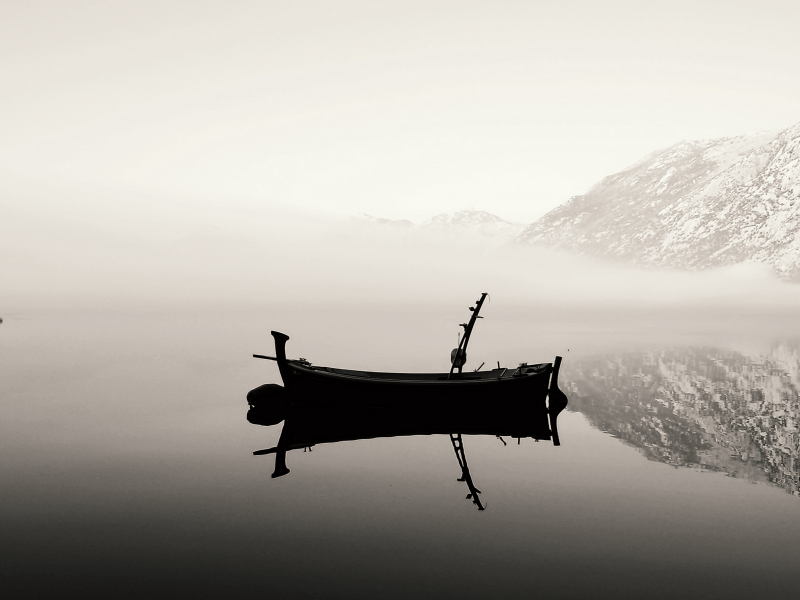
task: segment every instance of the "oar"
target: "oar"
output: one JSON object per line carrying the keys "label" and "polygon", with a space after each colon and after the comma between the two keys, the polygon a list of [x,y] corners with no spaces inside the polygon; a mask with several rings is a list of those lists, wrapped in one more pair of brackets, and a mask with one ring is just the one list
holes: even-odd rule
{"label": "oar", "polygon": [[303,444],[291,444],[284,447],[274,447],[267,449],[258,450],[253,452],[253,455],[257,456],[262,455],[266,455],[278,452],[280,450],[288,451],[293,450],[304,448],[311,448],[316,444],[309,444],[305,443]]}

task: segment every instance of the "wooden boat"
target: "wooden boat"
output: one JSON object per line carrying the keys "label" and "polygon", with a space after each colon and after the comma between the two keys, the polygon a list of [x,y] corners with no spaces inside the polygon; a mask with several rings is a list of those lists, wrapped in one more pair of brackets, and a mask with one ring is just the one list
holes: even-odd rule
{"label": "wooden boat", "polygon": [[[278,446],[259,454],[276,453],[276,467],[273,478],[290,472],[285,465],[285,454],[289,450],[351,439],[445,433],[453,432],[531,437],[537,440],[550,440],[558,446],[557,415],[567,406],[567,397],[557,386],[561,357],[556,357],[553,363],[532,364],[522,363],[513,369],[499,367],[488,371],[463,372],[468,342],[487,293],[470,310],[472,314],[456,349],[451,352],[451,367],[449,373],[391,373],[348,370],[314,365],[304,359],[291,360],[286,357],[287,335],[273,330],[277,356],[253,356],[277,361],[284,385],[267,384],[253,390],[247,396],[250,406],[249,421],[262,425],[273,425],[287,419]],[[373,411],[365,422],[366,409]]]}

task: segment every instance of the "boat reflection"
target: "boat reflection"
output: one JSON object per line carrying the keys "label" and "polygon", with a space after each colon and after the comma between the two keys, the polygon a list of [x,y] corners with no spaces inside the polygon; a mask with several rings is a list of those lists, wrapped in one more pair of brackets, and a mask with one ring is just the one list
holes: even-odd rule
{"label": "boat reflection", "polygon": [[418,403],[411,403],[413,410],[401,403],[382,404],[376,400],[375,406],[367,406],[363,402],[353,403],[342,397],[324,399],[294,396],[278,411],[274,403],[258,402],[259,395],[251,393],[247,398],[251,405],[246,418],[253,424],[270,426],[278,423],[281,415],[285,421],[277,447],[253,452],[257,455],[276,454],[273,478],[288,474],[286,455],[288,451],[311,448],[319,444],[402,436],[429,435],[445,435],[449,437],[461,471],[458,481],[464,482],[468,489],[467,497],[481,510],[485,509],[479,497],[480,491],[474,484],[469,469],[464,448],[463,435],[487,435],[512,438],[557,441],[553,435],[557,416],[567,404],[566,397],[558,391],[549,402],[549,406],[544,403],[523,398],[513,400],[491,397],[480,403],[468,402],[455,409],[451,403],[438,407],[429,405],[425,410],[419,410]]}
{"label": "boat reflection", "polygon": [[567,385],[573,410],[583,413],[594,425],[638,449],[649,459],[673,465],[719,471],[752,481],[769,481],[795,495],[800,495],[800,435],[797,428],[800,423],[800,345],[781,344],[764,353],[745,354],[709,348],[678,349],[602,357],[572,362]]}

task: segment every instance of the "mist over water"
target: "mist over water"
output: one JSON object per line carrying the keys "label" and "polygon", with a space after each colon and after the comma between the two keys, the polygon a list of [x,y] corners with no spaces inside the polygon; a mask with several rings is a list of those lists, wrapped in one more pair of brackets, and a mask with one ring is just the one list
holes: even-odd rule
{"label": "mist over water", "polygon": [[714,316],[728,311],[751,318],[794,311],[800,297],[797,286],[781,282],[763,266],[746,264],[706,271],[650,270],[574,256],[545,248],[517,245],[511,239],[452,228],[396,227],[296,210],[279,204],[236,198],[177,197],[143,191],[120,191],[110,188],[19,183],[3,190],[5,217],[0,225],[4,251],[0,257],[4,285],[0,292],[8,310],[27,310],[34,305],[57,310],[86,307],[96,309],[219,307],[259,308],[268,305],[440,304],[444,307],[485,290],[505,306],[523,306],[585,314],[587,310],[633,316],[646,311]]}
{"label": "mist over water", "polygon": [[[753,265],[699,273],[634,269],[460,232],[388,227],[235,200],[187,200],[98,189],[10,190],[9,218],[2,221],[0,265],[3,323],[0,327],[0,446],[3,577],[18,597],[47,595],[61,589],[85,595],[243,597],[268,591],[277,597],[472,597],[544,593],[552,597],[665,597],[713,590],[733,599],[766,590],[777,598],[794,588],[800,502],[784,490],[687,464],[678,470],[605,433],[580,381],[597,381],[584,361],[607,355],[703,345],[755,353],[797,335],[798,288]],[[467,366],[547,362],[563,355],[563,381],[578,384],[573,410],[560,418],[561,445],[465,436],[472,475],[488,508],[479,515],[468,501],[447,437],[425,436],[329,444],[289,454],[291,475],[271,481],[272,459],[251,453],[276,444],[281,427],[257,427],[245,421],[247,391],[265,382],[281,382],[276,366],[250,356],[273,351],[270,329],[289,334],[288,354],[335,367],[384,371],[445,371],[468,307],[484,290],[490,294],[471,342]],[[590,401],[616,397],[621,385],[611,384]],[[621,416],[614,435],[628,426]]]}

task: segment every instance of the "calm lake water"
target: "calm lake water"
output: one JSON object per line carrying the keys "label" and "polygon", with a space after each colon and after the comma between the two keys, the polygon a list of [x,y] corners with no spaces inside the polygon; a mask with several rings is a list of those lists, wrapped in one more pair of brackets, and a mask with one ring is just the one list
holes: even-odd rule
{"label": "calm lake water", "polygon": [[344,368],[409,371],[444,371],[466,307],[413,310],[398,308],[310,306],[246,311],[227,310],[94,313],[30,312],[5,315],[0,330],[0,469],[0,570],[7,597],[81,597],[467,598],[544,596],[551,598],[793,598],[800,583],[800,512],[798,451],[800,346],[772,339],[781,326],[727,330],[723,319],[707,327],[640,324],[590,317],[559,320],[558,315],[494,306],[474,331],[468,366],[546,362],[563,355],[562,380],[571,405],[558,419],[562,446],[473,435],[463,438],[471,473],[487,509],[479,512],[469,500],[448,436],[382,439],[325,445],[287,455],[291,474],[271,480],[274,458],[251,453],[276,444],[282,426],[259,427],[246,422],[246,392],[263,383],[280,381],[275,363],[250,359],[253,353],[272,354],[271,328],[290,334],[289,355]]}

